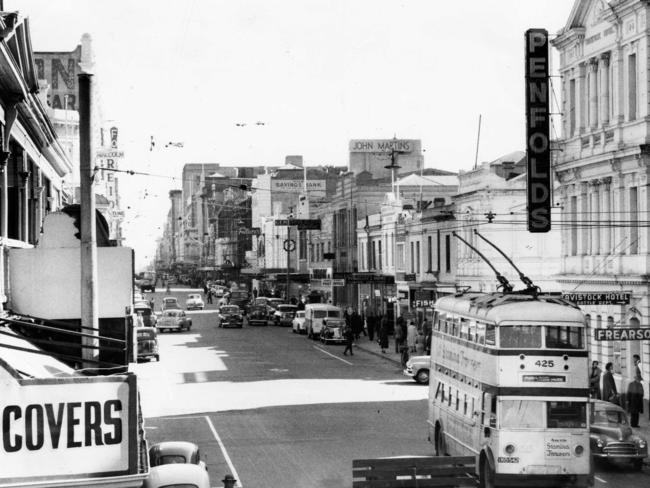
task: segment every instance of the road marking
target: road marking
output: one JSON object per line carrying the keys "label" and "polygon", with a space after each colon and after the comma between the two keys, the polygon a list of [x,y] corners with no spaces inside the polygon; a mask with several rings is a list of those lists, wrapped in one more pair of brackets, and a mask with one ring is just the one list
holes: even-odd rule
{"label": "road marking", "polygon": [[226,450],[224,445],[213,424],[209,417],[205,415],[204,419],[205,418],[214,436],[218,443],[231,472],[231,473],[237,480],[235,487],[243,488],[240,478]]}
{"label": "road marking", "polygon": [[353,363],[347,361],[337,356],[332,354],[325,350],[319,347],[314,345],[313,347],[322,352],[345,363],[349,365],[353,365]]}
{"label": "road marking", "polygon": [[600,482],[607,484],[608,482],[605,480],[597,476],[594,476],[595,479]]}

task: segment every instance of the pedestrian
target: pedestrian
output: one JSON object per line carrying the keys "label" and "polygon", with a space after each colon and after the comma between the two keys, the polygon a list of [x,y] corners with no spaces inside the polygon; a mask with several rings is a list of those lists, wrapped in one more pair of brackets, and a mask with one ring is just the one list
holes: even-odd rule
{"label": "pedestrian", "polygon": [[343,354],[346,355],[348,350],[350,351],[350,355],[353,355],[353,351],[352,347],[353,347],[354,334],[353,329],[351,325],[346,324],[343,330],[343,334],[346,341],[346,346],[344,350]]}
{"label": "pedestrian", "polygon": [[395,353],[400,352],[400,347],[406,339],[406,335],[405,331],[406,325],[404,318],[401,316],[397,318],[395,330],[394,334],[395,336]]}
{"label": "pedestrian", "polygon": [[430,353],[431,346],[432,326],[431,321],[427,318],[426,317],[423,323],[423,331],[425,342],[424,342],[426,354],[429,355]]}
{"label": "pedestrian", "polygon": [[209,288],[206,282],[204,282],[203,287],[204,296],[206,299],[207,301],[208,291],[209,293]]}
{"label": "pedestrian", "polygon": [[603,375],[602,394],[602,399],[618,405],[619,403],[619,397],[616,386],[612,371],[613,367],[613,363],[609,361],[606,365],[606,370]]}
{"label": "pedestrian", "polygon": [[379,335],[379,343],[382,353],[386,353],[386,348],[387,350],[389,346],[388,337],[388,332],[389,328],[387,316],[382,316],[380,321],[379,332],[378,337]]}
{"label": "pedestrian", "polygon": [[412,320],[410,320],[407,329],[406,341],[410,352],[415,352],[415,345],[417,334],[417,328]]}
{"label": "pedestrian", "polygon": [[362,318],[356,310],[357,309],[353,309],[350,319],[350,323],[354,334],[356,339],[359,339],[362,332],[365,334],[363,320]]}
{"label": "pedestrian", "polygon": [[591,398],[601,399],[601,394],[600,383],[602,371],[599,367],[599,361],[593,361],[592,366],[589,377],[589,382],[590,392]]}
{"label": "pedestrian", "polygon": [[401,364],[402,368],[406,368],[406,364],[408,361],[410,356],[410,352],[409,348],[407,344],[403,342],[400,346],[400,352]]}
{"label": "pedestrian", "polygon": [[635,364],[634,377],[628,386],[627,395],[627,400],[628,410],[630,413],[630,421],[632,427],[639,427],[639,414],[643,412],[643,401],[644,391],[642,382],[643,380],[639,366],[640,360],[640,356],[634,353],[633,358]]}
{"label": "pedestrian", "polygon": [[234,488],[236,485],[237,481],[234,477],[234,476],[230,474],[226,474],[223,480],[222,479],[223,487],[224,488]]}
{"label": "pedestrian", "polygon": [[207,296],[207,302],[208,304],[212,304],[213,303],[214,289],[210,288],[208,291]]}
{"label": "pedestrian", "polygon": [[423,331],[419,331],[415,342],[415,351],[417,355],[423,355],[425,350],[425,337],[423,333]]}

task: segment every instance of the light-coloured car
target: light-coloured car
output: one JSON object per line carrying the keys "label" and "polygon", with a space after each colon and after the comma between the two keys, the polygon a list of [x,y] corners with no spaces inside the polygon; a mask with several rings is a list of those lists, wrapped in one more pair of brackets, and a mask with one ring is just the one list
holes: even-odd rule
{"label": "light-coloured car", "polygon": [[294,318],[292,322],[292,333],[306,334],[307,331],[305,323],[305,310],[297,310]]}
{"label": "light-coloured car", "polygon": [[305,307],[305,320],[308,338],[313,339],[318,338],[322,328],[324,319],[330,319],[343,318],[343,313],[340,307],[328,304],[315,303],[317,304],[307,304]]}
{"label": "light-coloured car", "polygon": [[171,309],[167,310],[164,310],[157,322],[156,329],[160,331],[171,330],[176,330],[180,331],[185,330],[189,331],[191,329],[192,323],[191,319],[187,317],[185,311],[180,309]]}
{"label": "light-coloured car", "polygon": [[297,306],[289,304],[278,304],[273,315],[273,321],[274,325],[285,326],[291,326],[294,317],[297,310]]}
{"label": "light-coloured car", "polygon": [[202,298],[200,294],[196,293],[191,293],[193,294],[189,294],[186,300],[186,310],[203,310],[205,306]]}
{"label": "light-coloured car", "polygon": [[167,464],[185,463],[197,465],[207,469],[205,462],[201,458],[199,447],[195,444],[191,442],[181,441],[165,441],[153,445],[149,450],[149,462],[151,467]]}
{"label": "light-coloured car", "polygon": [[423,384],[429,384],[430,356],[426,355],[422,356],[414,356],[408,359],[405,369],[403,370],[403,374],[410,377],[418,383]]}
{"label": "light-coloured car", "polygon": [[181,308],[176,297],[163,297],[162,300],[162,309],[163,311],[171,309],[181,309]]}
{"label": "light-coloured car", "polygon": [[195,464],[187,464],[176,463],[172,464],[164,464],[150,468],[149,476],[143,484],[143,488],[170,488],[174,487],[191,488],[210,488],[210,481],[207,471],[202,467]]}

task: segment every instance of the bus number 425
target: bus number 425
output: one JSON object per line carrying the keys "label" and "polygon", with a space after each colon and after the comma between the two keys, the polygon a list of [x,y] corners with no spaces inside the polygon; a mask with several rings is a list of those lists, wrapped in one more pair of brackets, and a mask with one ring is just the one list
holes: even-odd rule
{"label": "bus number 425", "polygon": [[536,366],[544,368],[554,367],[554,361],[552,360],[538,360],[535,364]]}

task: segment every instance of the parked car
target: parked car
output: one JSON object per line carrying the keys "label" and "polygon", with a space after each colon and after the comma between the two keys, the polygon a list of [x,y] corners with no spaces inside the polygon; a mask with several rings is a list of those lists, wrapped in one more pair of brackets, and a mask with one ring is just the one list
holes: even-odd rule
{"label": "parked car", "polygon": [[169,310],[164,310],[156,325],[156,329],[161,331],[168,330],[178,330],[180,331],[185,330],[190,331],[192,324],[192,320],[186,316],[185,311],[180,309],[167,309]]}
{"label": "parked car", "polygon": [[156,359],[156,361],[160,361],[156,328],[152,327],[136,327],[134,330],[136,335],[137,349],[136,361]]}
{"label": "parked car", "polygon": [[139,284],[140,290],[143,294],[146,290],[147,291],[155,292],[156,288],[155,289],[157,279],[156,272],[143,272]]}
{"label": "parked car", "polygon": [[147,327],[155,327],[157,322],[157,318],[150,306],[149,302],[143,301],[134,303],[134,314],[142,316],[142,326]]}
{"label": "parked car", "polygon": [[279,304],[275,310],[273,314],[273,324],[281,326],[291,326],[294,317],[297,310],[297,306],[288,304]]}
{"label": "parked car", "polygon": [[316,304],[307,304],[305,307],[305,320],[308,338],[317,338],[319,335],[323,326],[324,319],[333,318],[343,318],[343,312],[340,308],[330,304],[322,304],[318,303]]}
{"label": "parked car", "polygon": [[625,410],[619,406],[609,402],[600,400],[590,400],[590,444],[593,460],[622,461],[631,462],[634,468],[638,470],[642,469],[643,461],[648,455],[648,449],[647,440],[635,434],[630,426]]}
{"label": "parked car", "polygon": [[305,334],[307,331],[305,323],[305,310],[297,310],[294,318],[292,321],[292,332],[294,333]]}
{"label": "parked car", "polygon": [[181,309],[181,308],[176,297],[163,297],[162,300],[162,309],[163,311],[173,309]]}
{"label": "parked car", "polygon": [[426,355],[421,356],[413,356],[409,358],[403,371],[403,374],[410,377],[419,384],[429,384],[430,356]]}
{"label": "parked car", "polygon": [[249,301],[249,293],[245,290],[231,290],[230,292],[229,303],[232,305],[236,305],[243,309]]}
{"label": "parked car", "polygon": [[205,306],[202,298],[200,294],[196,293],[191,293],[193,294],[189,294],[186,300],[186,310],[203,310]]}
{"label": "parked car", "polygon": [[346,324],[344,319],[336,318],[328,318],[323,320],[323,325],[320,331],[319,338],[322,343],[345,343],[346,339],[344,336],[343,331]]}
{"label": "parked car", "polygon": [[266,305],[253,305],[249,307],[248,317],[248,325],[268,325],[269,316],[268,311]]}
{"label": "parked car", "polygon": [[242,328],[243,324],[243,317],[241,309],[236,305],[225,305],[219,308],[218,323],[218,327],[224,328],[227,327],[235,327]]}
{"label": "parked car", "polygon": [[153,467],[150,470],[148,478],[144,481],[143,488],[169,488],[173,487],[190,488],[210,488],[210,482],[208,474],[206,470],[199,466],[194,464],[186,464],[175,463],[173,464],[165,464]]}
{"label": "parked car", "polygon": [[277,309],[279,305],[284,304],[286,303],[284,299],[280,298],[273,297],[267,299],[267,305],[275,312]]}
{"label": "parked car", "polygon": [[167,464],[184,463],[197,465],[207,469],[205,462],[201,458],[199,447],[195,444],[191,442],[181,441],[166,441],[152,445],[149,450],[149,462],[151,467]]}

